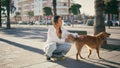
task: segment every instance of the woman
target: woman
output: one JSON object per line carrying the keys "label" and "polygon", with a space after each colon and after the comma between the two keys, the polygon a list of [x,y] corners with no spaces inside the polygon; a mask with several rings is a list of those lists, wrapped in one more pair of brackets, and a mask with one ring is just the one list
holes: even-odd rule
{"label": "woman", "polygon": [[[62,18],[60,16],[56,16],[54,17],[52,23],[53,21],[53,26],[48,29],[47,38],[46,44],[44,50],[46,54],[47,60],[51,60],[51,56],[53,55],[53,52],[63,52],[60,54],[63,54],[63,56],[70,50],[71,44],[68,42],[67,41],[66,37],[70,34],[72,34],[66,30],[62,27]],[[75,33],[73,34],[72,32],[73,35],[78,35]]]}

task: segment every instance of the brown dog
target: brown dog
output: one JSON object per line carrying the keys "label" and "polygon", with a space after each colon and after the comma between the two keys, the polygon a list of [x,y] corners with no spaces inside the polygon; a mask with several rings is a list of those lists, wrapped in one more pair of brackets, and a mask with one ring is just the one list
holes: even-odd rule
{"label": "brown dog", "polygon": [[80,58],[83,58],[80,53],[83,46],[86,45],[88,47],[89,51],[88,58],[90,57],[92,50],[92,49],[96,49],[97,54],[100,60],[101,57],[99,55],[99,48],[104,41],[105,41],[106,37],[109,37],[111,35],[108,33],[104,32],[100,32],[100,33],[94,36],[84,35],[79,36],[81,37],[75,37],[72,35],[68,35],[68,39],[67,37],[68,41],[72,42],[76,42],[75,43],[77,49],[76,60],[78,60],[78,56],[79,54]]}

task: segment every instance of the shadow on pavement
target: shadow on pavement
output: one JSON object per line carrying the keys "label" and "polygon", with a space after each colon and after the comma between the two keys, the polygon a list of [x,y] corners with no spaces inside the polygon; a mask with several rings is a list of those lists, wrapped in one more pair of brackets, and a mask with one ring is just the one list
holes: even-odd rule
{"label": "shadow on pavement", "polygon": [[36,48],[25,45],[14,42],[4,39],[0,38],[0,41],[4,42],[17,47],[30,51],[41,54],[44,54],[43,50]]}
{"label": "shadow on pavement", "polygon": [[[90,59],[92,60],[85,59],[85,60],[95,63],[103,65],[110,68],[117,68],[116,65],[119,66],[120,66],[120,63],[115,62],[108,60],[101,58],[103,59],[97,60],[99,59]],[[113,65],[115,66],[112,66]]]}
{"label": "shadow on pavement", "polygon": [[31,27],[27,28],[21,27],[23,28],[18,27],[16,28],[8,29],[4,29],[0,30],[5,34],[10,35],[17,37],[22,37],[26,39],[43,39],[41,40],[45,41],[47,34],[47,28],[40,27],[39,29],[39,27],[29,28]]}
{"label": "shadow on pavement", "polygon": [[[83,59],[84,60],[75,61],[77,60],[67,57],[65,60],[61,61],[53,61],[53,63],[55,63],[59,64],[59,65],[64,67],[67,68],[105,68],[106,67],[110,68],[114,68],[114,66],[102,63],[95,62]],[[53,66],[56,68],[58,67]],[[97,64],[96,65],[96,63],[97,63]]]}

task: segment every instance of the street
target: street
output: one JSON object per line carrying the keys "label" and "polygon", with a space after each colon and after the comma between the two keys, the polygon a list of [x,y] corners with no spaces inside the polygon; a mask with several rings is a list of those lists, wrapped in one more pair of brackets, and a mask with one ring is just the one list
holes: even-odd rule
{"label": "street", "polygon": [[[0,68],[119,68],[120,66],[120,27],[111,27],[111,29],[108,29],[106,26],[106,32],[111,33],[111,34],[110,38],[107,39],[107,43],[112,46],[109,46],[113,48],[109,49],[100,49],[100,56],[104,59],[98,59],[97,55],[96,57],[96,53],[94,50],[90,58],[87,58],[88,52],[86,47],[83,47],[81,55],[86,59],[79,59],[79,61],[77,61],[75,60],[76,50],[75,46],[72,46],[71,49],[66,56],[67,57],[65,60],[59,61],[50,62],[46,61],[46,57],[44,55],[43,49],[45,41],[46,41],[47,35],[47,30],[50,26],[31,25],[30,25],[12,25],[13,28],[11,29],[0,29]],[[68,30],[74,30],[87,31],[88,36],[89,35],[93,35],[93,28],[92,26],[80,25],[75,25],[74,27],[68,26],[63,26]]]}

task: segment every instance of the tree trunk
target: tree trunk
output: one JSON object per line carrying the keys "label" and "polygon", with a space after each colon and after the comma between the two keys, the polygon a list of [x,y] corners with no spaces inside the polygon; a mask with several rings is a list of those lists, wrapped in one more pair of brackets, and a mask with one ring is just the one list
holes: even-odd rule
{"label": "tree trunk", "polygon": [[[95,14],[94,27],[94,35],[95,35],[103,31],[105,31],[105,25],[104,20],[103,9],[104,5],[103,7],[104,1],[102,0],[95,0]],[[106,41],[105,41],[102,46],[102,47],[106,47]]]}
{"label": "tree trunk", "polygon": [[0,2],[0,27],[2,27],[2,23],[1,14],[1,0]]}
{"label": "tree trunk", "polygon": [[108,20],[110,20],[110,13],[108,13]]}
{"label": "tree trunk", "polygon": [[54,16],[58,15],[57,14],[56,12],[57,12],[56,8],[57,2],[56,4],[56,0],[53,0],[53,8]]}
{"label": "tree trunk", "polygon": [[29,15],[29,24],[31,25],[30,19],[31,17]]}
{"label": "tree trunk", "polygon": [[7,13],[7,29],[10,29],[11,28],[10,23],[10,0],[6,0],[7,5],[6,3]]}
{"label": "tree trunk", "polygon": [[110,14],[110,20],[112,20],[112,14]]}

